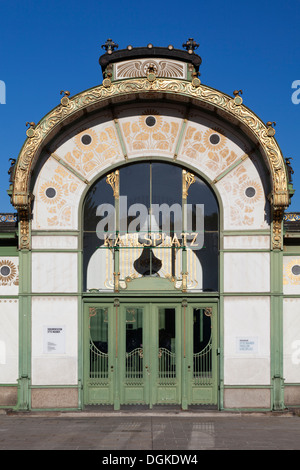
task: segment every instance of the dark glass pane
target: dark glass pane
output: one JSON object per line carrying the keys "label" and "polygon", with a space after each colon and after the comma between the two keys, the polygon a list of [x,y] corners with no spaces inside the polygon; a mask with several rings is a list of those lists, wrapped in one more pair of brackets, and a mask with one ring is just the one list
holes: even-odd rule
{"label": "dark glass pane", "polygon": [[201,263],[203,275],[203,291],[218,291],[219,240],[218,232],[219,226],[219,212],[217,199],[209,186],[197,176],[195,183],[191,185],[188,191],[188,195],[187,202],[193,206],[193,223],[192,227],[194,232],[196,229],[196,222],[195,218],[196,210],[195,211],[196,204],[203,204],[204,208],[204,233],[203,246],[200,233],[197,238],[200,241],[198,250],[194,250],[194,252]]}
{"label": "dark glass pane", "polygon": [[[181,217],[182,213],[181,209],[182,203],[182,170],[179,166],[171,165],[167,163],[152,163],[152,205],[158,205],[157,209],[160,209],[157,222],[161,231],[165,228],[164,232],[168,235],[172,236],[175,230],[180,235],[182,227],[182,221]],[[170,209],[168,212],[167,205]],[[154,209],[151,213],[155,213]]]}

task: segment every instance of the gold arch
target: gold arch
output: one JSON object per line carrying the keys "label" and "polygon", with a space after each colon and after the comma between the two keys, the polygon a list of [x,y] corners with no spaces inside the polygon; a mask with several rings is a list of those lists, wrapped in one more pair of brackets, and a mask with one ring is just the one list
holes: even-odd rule
{"label": "gold arch", "polygon": [[35,127],[33,122],[27,132],[27,138],[22,148],[15,166],[12,199],[12,203],[18,211],[30,210],[31,201],[30,188],[30,178],[31,172],[43,148],[65,125],[69,125],[84,113],[99,109],[111,103],[123,102],[138,97],[142,98],[146,95],[154,99],[158,97],[171,95],[178,96],[178,101],[191,102],[193,105],[217,111],[219,115],[232,122],[236,122],[260,147],[262,153],[269,167],[272,181],[272,191],[270,195],[270,201],[274,210],[284,210],[289,204],[289,197],[288,182],[284,160],[280,149],[274,137],[270,134],[270,130],[252,111],[242,104],[236,104],[234,98],[212,88],[202,85],[196,87],[190,82],[182,80],[166,79],[157,79],[151,82],[147,79],[142,78],[111,83],[107,83],[85,91],[71,98],[64,97],[59,105],[44,117]]}

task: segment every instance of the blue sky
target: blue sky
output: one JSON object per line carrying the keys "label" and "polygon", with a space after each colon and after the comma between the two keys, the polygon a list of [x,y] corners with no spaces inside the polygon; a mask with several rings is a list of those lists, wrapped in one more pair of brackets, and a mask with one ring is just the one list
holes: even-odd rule
{"label": "blue sky", "polygon": [[101,83],[102,77],[98,60],[103,51],[100,46],[110,37],[123,49],[131,43],[134,47],[145,46],[150,42],[158,47],[171,45],[182,50],[182,43],[192,36],[201,46],[196,51],[203,59],[200,71],[202,83],[232,95],[233,90],[242,88],[244,104],[252,109],[264,122],[276,121],[276,138],[285,157],[292,157],[295,193],[289,211],[300,211],[300,104],[292,104],[293,91],[300,102],[300,92],[292,88],[293,81],[300,80],[300,1],[235,1],[228,2],[217,0],[196,2],[144,0],[132,2],[88,0],[83,1],[33,0],[0,0],[0,80],[6,84],[6,104],[0,104],[0,212],[14,212],[7,195],[9,158],[17,158],[26,137],[26,121],[37,122],[60,102],[60,90],[69,90],[72,95]]}

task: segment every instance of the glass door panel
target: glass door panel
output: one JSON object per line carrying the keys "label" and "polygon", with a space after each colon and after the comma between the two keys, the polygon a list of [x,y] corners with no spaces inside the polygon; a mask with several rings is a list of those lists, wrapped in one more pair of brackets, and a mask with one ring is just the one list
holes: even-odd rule
{"label": "glass door panel", "polygon": [[87,346],[84,351],[84,399],[86,404],[108,404],[113,403],[113,370],[112,353],[113,343],[112,339],[111,308],[109,305],[105,306],[95,306],[87,305],[85,308],[85,336],[87,339]]}
{"label": "glass door panel", "polygon": [[143,362],[144,358],[143,347],[143,309],[141,308],[128,307],[126,310],[126,343],[125,366],[125,377],[126,381],[133,381],[137,384],[143,377]]}
{"label": "glass door panel", "polygon": [[147,403],[149,394],[148,389],[147,370],[148,367],[146,363],[148,353],[145,349],[145,340],[146,338],[145,325],[147,325],[148,307],[134,304],[121,306],[120,325],[119,323],[120,333],[121,349],[118,359],[120,370],[120,396],[121,404],[139,404]]}
{"label": "glass door panel", "polygon": [[160,404],[179,404],[181,399],[181,385],[180,381],[181,373],[181,348],[180,307],[169,305],[153,305],[152,310],[153,319],[156,323],[154,339],[152,359],[154,375],[152,379],[153,389],[153,403]]}
{"label": "glass door panel", "polygon": [[188,386],[187,395],[189,404],[217,404],[217,386],[218,368],[217,345],[217,309],[216,305],[209,306],[195,305],[188,306],[188,313],[186,317],[187,345],[187,354],[186,369],[184,373],[188,379]]}

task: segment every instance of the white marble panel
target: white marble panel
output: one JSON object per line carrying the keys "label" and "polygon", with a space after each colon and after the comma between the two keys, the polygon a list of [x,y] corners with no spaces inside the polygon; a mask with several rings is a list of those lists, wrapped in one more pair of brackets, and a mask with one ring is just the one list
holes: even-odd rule
{"label": "white marble panel", "polygon": [[126,148],[128,158],[152,157],[159,156],[166,157],[172,159],[174,158],[175,151],[183,121],[185,116],[183,108],[166,104],[159,104],[154,106],[140,105],[142,106],[131,106],[121,107],[117,112],[122,138]]}
{"label": "white marble panel", "polygon": [[286,383],[300,383],[300,298],[285,298],[283,301],[283,375]]}
{"label": "white marble panel", "polygon": [[270,257],[269,253],[262,252],[258,253],[248,252],[224,252],[224,292],[254,292],[270,292]]}
{"label": "white marble panel", "polygon": [[78,208],[81,196],[87,184],[50,156],[41,169],[33,190],[34,197],[32,227],[33,230],[78,230]]}
{"label": "white marble panel", "polygon": [[55,292],[66,293],[77,292],[78,279],[77,262],[77,253],[36,253],[32,252],[32,292],[40,292],[51,293]]}
{"label": "white marble panel", "polygon": [[[226,297],[224,300],[224,383],[227,385],[265,385],[270,384],[270,298],[257,296],[249,297]],[[240,345],[246,345],[245,349]]]}
{"label": "white marble panel", "polygon": [[293,294],[300,295],[300,256],[283,256],[283,294]]}
{"label": "white marble panel", "polygon": [[19,309],[18,300],[14,299],[0,299],[0,384],[13,384],[17,383],[18,376],[19,350]]}
{"label": "white marble panel", "polygon": [[226,236],[226,234],[223,238],[224,249],[270,249],[270,236],[266,235],[246,235]]}
{"label": "white marble panel", "polygon": [[248,157],[244,162],[240,163],[237,167],[230,171],[215,184],[218,190],[222,199],[224,214],[224,230],[238,230],[269,229],[270,225],[269,204],[266,198],[262,181],[263,176],[259,174],[254,162]]}
{"label": "white marble panel", "polygon": [[125,160],[114,121],[110,112],[104,111],[97,118],[86,120],[74,129],[70,134],[66,135],[64,140],[51,147],[52,152],[86,180],[90,181],[98,174],[106,168],[119,162],[121,163]]}
{"label": "white marble panel", "polygon": [[[76,297],[55,297],[32,297],[32,381],[33,385],[72,385],[77,384],[78,378],[77,364],[78,362],[78,301]],[[62,346],[63,351],[48,350],[45,346],[47,339],[45,332],[45,328],[62,328],[63,333]]]}
{"label": "white marble panel", "polygon": [[0,259],[0,295],[18,295],[19,287],[19,257],[10,257],[12,256],[5,257],[1,256]]}
{"label": "white marble panel", "polygon": [[78,249],[78,236],[55,235],[49,236],[51,235],[44,236],[36,235],[32,235],[32,249]]}

